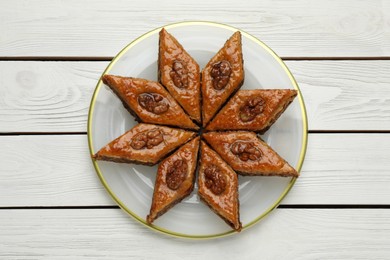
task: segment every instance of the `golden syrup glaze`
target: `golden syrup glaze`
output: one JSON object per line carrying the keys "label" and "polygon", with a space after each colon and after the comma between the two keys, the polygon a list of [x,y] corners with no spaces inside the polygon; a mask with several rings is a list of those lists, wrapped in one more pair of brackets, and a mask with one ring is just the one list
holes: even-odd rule
{"label": "golden syrup glaze", "polygon": [[[174,205],[192,192],[194,186],[195,172],[197,165],[197,161],[199,146],[199,137],[197,137],[180,148],[174,153],[161,162],[158,168],[155,184],[153,199],[149,215],[147,217],[148,223],[152,223],[155,219],[165,212]],[[177,190],[173,190],[168,187],[166,181],[166,177],[169,167],[177,160],[185,160],[188,165],[186,177]]]}
{"label": "golden syrup glaze", "polygon": [[[226,221],[230,222],[234,228],[238,231],[241,229],[241,224],[239,218],[238,184],[238,178],[236,173],[222,160],[220,156],[202,141],[201,142],[200,165],[198,175],[198,193],[203,200],[219,215]],[[216,165],[224,175],[226,178],[226,188],[220,195],[216,195],[209,189],[205,186],[205,177],[204,170],[211,165]]]}
{"label": "golden syrup glaze", "polygon": [[[203,125],[204,127],[217,112],[230,95],[240,87],[244,80],[244,73],[242,51],[241,40],[241,36],[240,32],[236,32],[231,37],[213,58],[208,63],[202,71],[202,101],[203,99],[202,109]],[[232,70],[228,84],[221,90],[214,89],[213,84],[213,79],[210,72],[214,63],[225,60],[230,63]]]}
{"label": "golden syrup glaze", "polygon": [[[94,157],[98,160],[108,160],[122,162],[132,162],[151,165],[155,164],[163,157],[168,154],[177,147],[185,143],[194,137],[196,134],[188,131],[156,125],[141,123],[114,140],[99,150]],[[139,133],[156,129],[162,132],[164,140],[159,144],[151,148],[135,149],[131,146],[132,138]]]}
{"label": "golden syrup glaze", "polygon": [[[299,174],[282,158],[269,146],[264,142],[253,132],[235,131],[228,132],[211,132],[203,134],[203,137],[210,146],[238,173],[244,175],[265,175],[288,176],[298,177]],[[252,142],[257,149],[262,153],[258,160],[253,160],[243,161],[231,151],[232,144],[237,141],[243,141]]]}
{"label": "golden syrup glaze", "polygon": [[[176,126],[188,129],[199,129],[199,127],[193,123],[183,110],[170,94],[165,89],[164,87],[157,82],[151,81],[145,79],[137,78],[125,77],[110,75],[104,75],[103,78],[104,83],[110,86],[119,97],[143,122],[155,124]],[[169,109],[163,114],[157,114],[148,111],[140,106],[138,99],[139,95],[144,93],[156,93],[162,96],[169,105]]]}
{"label": "golden syrup glaze", "polygon": [[[178,102],[181,105],[191,118],[199,122],[201,121],[200,90],[200,70],[199,66],[193,58],[187,53],[179,42],[163,28],[160,32],[158,69],[159,71],[159,81],[167,88],[170,93]],[[178,60],[184,62],[188,72],[188,86],[185,88],[180,88],[176,87],[170,75],[174,60]]]}
{"label": "golden syrup glaze", "polygon": [[[295,97],[297,94],[297,90],[287,89],[257,89],[255,90],[239,90],[220,111],[205,129],[208,131],[223,130],[227,129],[232,130],[247,130],[251,131],[262,132],[268,128],[287,107]],[[241,107],[245,106],[248,101],[255,97],[259,97],[265,101],[262,113],[256,116],[253,120],[246,122],[240,121],[240,111]]]}

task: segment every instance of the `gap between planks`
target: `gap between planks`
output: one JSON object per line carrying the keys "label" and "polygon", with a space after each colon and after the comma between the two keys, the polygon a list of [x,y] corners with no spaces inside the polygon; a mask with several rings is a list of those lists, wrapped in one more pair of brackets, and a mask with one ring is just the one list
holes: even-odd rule
{"label": "gap between planks", "polygon": [[[63,62],[67,61],[71,62],[72,61],[91,61],[89,62],[98,61],[110,61],[115,57],[107,56],[94,57],[64,56],[66,57],[60,56],[14,56],[16,57],[8,56],[0,57],[0,61],[63,61]],[[343,57],[338,57],[281,57],[282,60],[287,61],[322,61],[320,60],[328,61],[337,60],[341,61],[370,60],[390,60],[390,56],[372,56],[368,57],[362,56],[349,57],[347,56]]]}
{"label": "gap between planks", "polygon": [[[344,204],[335,204],[337,205],[329,204],[318,205],[316,204],[290,204],[288,205],[280,205],[276,208],[283,209],[390,209],[390,205],[386,205],[364,204],[360,205]],[[104,205],[100,206],[14,206],[0,207],[0,211],[3,210],[31,210],[64,209],[120,209],[120,207],[116,205]]]}
{"label": "gap between planks", "polygon": [[29,135],[38,135],[36,136],[45,135],[87,135],[87,132],[3,132],[5,133],[0,133],[0,136],[12,136]]}
{"label": "gap between planks", "polygon": [[[390,130],[310,130],[309,129],[308,134],[389,134]],[[0,136],[13,136],[32,135],[42,136],[47,135],[87,135],[87,132],[3,132],[5,133],[0,133]]]}

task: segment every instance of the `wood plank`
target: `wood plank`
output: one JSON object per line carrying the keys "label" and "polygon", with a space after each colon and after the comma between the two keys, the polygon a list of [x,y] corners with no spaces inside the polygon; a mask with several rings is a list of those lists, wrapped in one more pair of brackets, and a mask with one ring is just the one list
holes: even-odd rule
{"label": "wood plank", "polygon": [[306,104],[310,130],[390,130],[390,89],[389,85],[390,81],[390,61],[319,61],[315,62],[307,61],[288,61],[286,65],[290,68],[300,87]]}
{"label": "wood plank", "polygon": [[105,67],[107,66],[107,62],[45,62],[1,61],[0,66],[0,132],[87,132],[86,125],[89,107],[92,95],[98,80]]}
{"label": "wood plank", "polygon": [[[60,136],[1,136],[0,156],[0,207],[27,206],[80,206],[115,205],[104,190],[97,177],[90,160],[86,136],[71,135],[71,136],[62,135]],[[297,181],[290,193],[283,202],[284,205],[295,204],[355,204],[376,204],[388,205],[390,200],[390,192],[389,188],[390,178],[390,134],[310,134],[306,159],[302,169],[301,177]]]}
{"label": "wood plank", "polygon": [[57,206],[106,205],[112,205],[114,204],[104,190],[95,172],[89,156],[87,137],[84,135],[74,135],[70,136],[1,136],[0,159],[1,170],[0,187],[0,206]]}
{"label": "wood plank", "polygon": [[388,205],[390,201],[390,192],[389,188],[390,180],[390,134],[310,134],[305,162],[302,169],[301,176],[297,181],[290,193],[283,202],[283,204],[351,204],[355,205],[364,204],[379,204]]}
{"label": "wood plank", "polygon": [[[104,62],[78,62],[0,61],[0,132],[85,132],[89,105],[92,94],[98,79],[108,63]],[[306,103],[310,130],[390,130],[390,74],[390,61],[288,61],[287,64],[296,78],[301,88]]]}
{"label": "wood plank", "polygon": [[290,1],[286,0],[278,1],[231,1],[227,4],[224,0],[190,2],[175,0],[167,2],[134,0],[130,3],[124,0],[109,4],[103,0],[92,0],[89,5],[76,0],[66,1],[41,0],[37,3],[21,0],[2,1],[0,5],[0,29],[2,33],[0,49],[0,56],[6,57],[27,56],[71,56],[82,57],[113,56],[126,45],[137,37],[150,30],[172,22],[201,19],[229,24],[247,31],[262,40],[275,50],[279,55],[287,57],[319,57],[390,56],[390,32],[389,14],[390,4],[384,0],[348,0],[340,1],[330,0],[313,2],[309,0]]}
{"label": "wood plank", "polygon": [[0,257],[6,259],[70,259],[82,259],[86,258],[101,259],[162,259],[197,259],[357,259],[387,259],[390,253],[390,211],[385,209],[362,210],[354,209],[277,209],[266,219],[240,234],[219,239],[198,241],[173,238],[156,233],[141,225],[117,209],[61,210],[2,210],[0,216]]}

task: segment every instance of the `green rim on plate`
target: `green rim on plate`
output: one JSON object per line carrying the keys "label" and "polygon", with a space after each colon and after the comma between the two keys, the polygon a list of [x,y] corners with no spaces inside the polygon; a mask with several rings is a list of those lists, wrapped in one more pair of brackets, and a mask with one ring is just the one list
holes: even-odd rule
{"label": "green rim on plate", "polygon": [[[182,22],[170,24],[162,27],[157,28],[144,34],[133,41],[120,51],[113,59],[101,75],[103,75],[122,57],[124,53],[146,38],[154,34],[158,34],[163,27],[167,29],[184,26],[193,25],[202,25],[223,28],[234,32],[239,31],[246,37],[259,45],[275,58],[275,59],[285,71],[294,87],[298,92],[298,98],[301,109],[303,129],[302,134],[302,146],[298,162],[295,168],[299,172],[300,172],[305,156],[307,145],[307,133],[308,125],[306,111],[302,95],[297,83],[293,76],[285,64],[277,54],[265,44],[255,37],[239,29],[223,24],[213,22],[199,21],[189,21],[185,22]],[[114,200],[123,210],[145,226],[153,230],[176,237],[196,239],[207,239],[221,237],[237,233],[236,231],[232,230],[227,232],[210,235],[189,235],[171,231],[155,225],[148,225],[145,220],[127,208],[111,189],[105,179],[96,161],[92,159],[94,167],[100,180],[110,195]],[[92,146],[92,117],[97,96],[103,84],[101,78],[100,78],[96,86],[90,105],[87,129],[89,147],[91,158],[95,153]],[[288,193],[296,181],[296,178],[292,178],[287,187],[273,205],[266,210],[266,211],[255,219],[244,226],[243,227],[243,231],[262,219],[278,206],[282,200]]]}

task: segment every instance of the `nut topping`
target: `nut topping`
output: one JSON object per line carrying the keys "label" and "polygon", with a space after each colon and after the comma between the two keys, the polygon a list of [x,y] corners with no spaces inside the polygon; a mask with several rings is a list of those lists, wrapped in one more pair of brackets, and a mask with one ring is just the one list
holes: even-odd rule
{"label": "nut topping", "polygon": [[265,101],[260,97],[254,97],[247,101],[245,105],[240,108],[240,112],[239,117],[242,122],[248,122],[254,120],[256,116],[262,113],[264,109],[264,107]]}
{"label": "nut topping", "polygon": [[227,182],[225,176],[221,173],[219,168],[215,165],[210,165],[204,170],[205,178],[205,186],[209,189],[216,195],[218,195],[225,191],[227,184]]}
{"label": "nut topping", "polygon": [[229,62],[225,60],[223,60],[213,64],[210,74],[212,76],[213,80],[213,85],[214,89],[218,90],[222,90],[228,84],[232,70],[231,66]]}
{"label": "nut topping", "polygon": [[231,145],[231,149],[230,149],[233,154],[240,158],[240,160],[245,161],[251,160],[254,161],[260,159],[262,155],[261,151],[257,148],[256,148],[254,143],[252,142],[240,141],[236,141]]}
{"label": "nut topping", "polygon": [[168,187],[172,190],[177,190],[186,178],[187,176],[188,169],[188,165],[186,161],[182,159],[177,159],[179,160],[174,161],[174,163],[169,166],[166,177],[166,182]]}
{"label": "nut topping", "polygon": [[169,72],[171,79],[172,79],[175,86],[179,88],[187,88],[188,86],[188,70],[187,70],[184,62],[179,60],[175,60],[172,65],[172,69],[170,73]]}
{"label": "nut topping", "polygon": [[162,95],[155,93],[143,93],[138,96],[138,102],[142,108],[157,115],[165,113],[168,109],[169,105],[167,101]]}
{"label": "nut topping", "polygon": [[158,145],[164,140],[162,132],[157,128],[154,128],[154,129],[142,132],[139,133],[134,136],[133,137],[130,144],[132,148],[136,150],[140,150],[144,148],[150,149]]}

